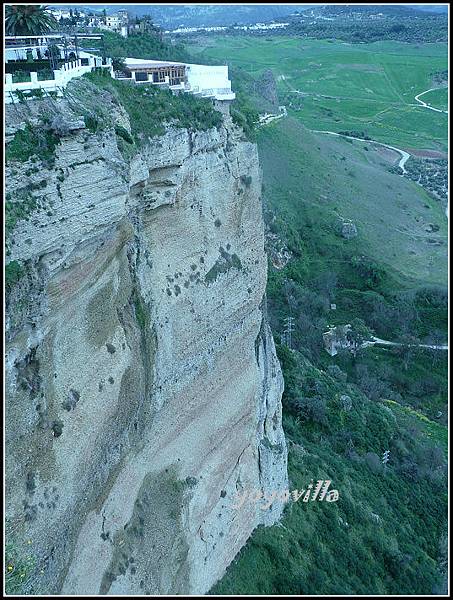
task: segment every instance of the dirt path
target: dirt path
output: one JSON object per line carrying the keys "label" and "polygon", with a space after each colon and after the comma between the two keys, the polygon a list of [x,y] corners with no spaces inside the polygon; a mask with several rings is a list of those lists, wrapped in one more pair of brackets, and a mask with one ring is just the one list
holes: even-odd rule
{"label": "dirt path", "polygon": [[[385,340],[375,337],[373,337],[371,341],[364,343],[367,345],[376,345],[401,346],[406,345],[402,343],[394,342]],[[410,344],[407,346],[413,347],[428,348],[438,350],[448,350],[448,344],[439,345],[419,344]]]}
{"label": "dirt path", "polygon": [[395,151],[400,154],[401,158],[398,165],[402,170],[403,174],[407,173],[405,168],[405,164],[411,155],[406,151],[396,147],[380,142],[373,140],[367,140],[353,136],[349,136],[330,131],[312,130],[312,132],[317,133],[322,133],[336,136],[340,137],[344,137],[366,143],[371,143],[379,145],[390,149]]}
{"label": "dirt path", "polygon": [[442,110],[431,106],[422,100],[420,100],[420,96],[421,96],[427,93],[441,88],[431,88],[427,90],[423,92],[422,92],[416,96],[415,95],[415,99],[422,107],[441,113],[448,114],[448,110]]}

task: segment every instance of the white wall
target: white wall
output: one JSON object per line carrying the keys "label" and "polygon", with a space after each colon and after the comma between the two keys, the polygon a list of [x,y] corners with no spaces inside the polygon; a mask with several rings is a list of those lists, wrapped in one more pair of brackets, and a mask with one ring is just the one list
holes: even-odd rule
{"label": "white wall", "polygon": [[[81,66],[81,59],[64,64],[60,70],[54,70],[54,80],[38,81],[38,77],[36,72],[31,72],[31,82],[12,83],[12,74],[5,74],[4,96],[5,103],[17,102],[17,98],[11,96],[11,92],[20,91],[24,92],[36,89],[42,89],[48,91],[57,91],[61,96],[61,90],[66,87],[67,83],[72,79],[91,71],[97,66],[101,66],[102,60],[100,57],[89,55],[89,65],[85,66]],[[107,63],[103,68],[108,68],[112,76],[113,71],[110,58]]]}
{"label": "white wall", "polygon": [[200,89],[223,88],[231,89],[231,83],[228,77],[228,66],[209,66],[205,65],[187,64],[187,70],[188,82],[191,87],[199,87]]}

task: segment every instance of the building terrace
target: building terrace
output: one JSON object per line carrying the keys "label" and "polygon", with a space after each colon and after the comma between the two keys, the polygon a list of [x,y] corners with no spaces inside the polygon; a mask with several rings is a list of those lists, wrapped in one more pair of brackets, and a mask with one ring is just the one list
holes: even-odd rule
{"label": "building terrace", "polygon": [[[104,50],[102,57],[91,53],[83,45],[89,39],[103,40],[102,34],[53,34],[37,36],[19,36],[5,38],[5,72],[5,102],[13,102],[17,100],[17,92],[26,93],[38,89],[53,91],[60,95],[69,80],[99,67],[106,67],[113,78],[137,84],[151,84],[169,89],[174,93],[190,93],[197,96],[210,98],[217,109],[228,114],[230,104],[235,98],[228,75],[228,65],[214,66],[148,59],[125,58],[123,69],[114,71],[111,58],[106,58]],[[37,74],[42,67],[46,56],[49,64],[44,65],[49,75],[45,79]],[[25,81],[14,81],[14,75],[20,73],[22,68],[26,71]]]}
{"label": "building terrace", "polygon": [[124,63],[124,71],[114,73],[115,78],[132,81],[141,84],[145,83],[166,87],[176,93],[183,92],[210,98],[225,106],[235,99],[235,94],[231,88],[231,82],[228,76],[228,65],[216,66],[146,59],[125,58]]}

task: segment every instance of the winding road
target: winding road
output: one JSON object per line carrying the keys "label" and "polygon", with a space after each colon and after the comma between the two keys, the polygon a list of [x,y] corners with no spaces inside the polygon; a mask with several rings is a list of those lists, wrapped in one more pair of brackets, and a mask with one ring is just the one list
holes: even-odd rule
{"label": "winding road", "polygon": [[393,146],[384,143],[369,139],[365,139],[352,136],[345,135],[330,131],[316,130],[311,130],[312,132],[317,133],[322,133],[355,140],[367,143],[371,143],[385,147],[395,151],[400,154],[401,158],[398,165],[402,170],[403,174],[407,173],[404,165],[411,156],[408,152]]}
{"label": "winding road", "polygon": [[[367,140],[357,137],[340,134],[336,132],[321,130],[310,130],[314,133],[318,133],[331,135],[339,137],[343,137],[361,142],[372,143],[392,150],[398,153],[401,157],[399,161],[398,165],[402,172],[401,176],[404,176],[407,172],[405,165],[411,155],[411,154],[404,150],[384,143],[369,139]],[[269,114],[263,115],[260,119],[260,126],[266,125],[275,120],[287,116],[287,111],[285,105],[280,107],[280,113],[276,115]],[[448,114],[448,111],[446,111],[432,107],[422,100],[420,100],[420,97],[429,92],[440,88],[431,88],[424,91],[415,96],[415,100],[419,103],[420,106],[440,113]],[[448,220],[448,203],[445,212]],[[300,92],[297,90],[293,90],[291,91]],[[283,74],[281,79],[284,79]]]}
{"label": "winding road", "polygon": [[420,97],[427,93],[442,88],[431,88],[415,96],[415,100],[423,107],[440,113],[448,114],[448,110],[442,110],[434,107],[428,104],[422,100],[420,100]]}

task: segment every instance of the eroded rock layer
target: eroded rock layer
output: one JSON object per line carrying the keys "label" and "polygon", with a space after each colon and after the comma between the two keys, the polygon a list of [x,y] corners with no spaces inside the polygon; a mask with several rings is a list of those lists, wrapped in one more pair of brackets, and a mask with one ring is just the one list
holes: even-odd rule
{"label": "eroded rock layer", "polygon": [[[27,185],[31,207],[26,219],[19,219],[8,236],[8,261],[21,265],[21,275],[9,288],[7,300],[7,529],[18,548],[31,553],[36,561],[29,591],[72,594],[206,593],[221,575],[257,525],[274,523],[283,508],[278,502],[265,512],[255,502],[234,509],[236,494],[248,490],[270,491],[287,489],[286,446],[281,424],[282,377],[265,314],[266,260],[260,194],[261,181],[256,149],[226,117],[223,127],[202,132],[172,129],[148,142],[127,161],[121,154],[114,131],[93,134],[76,122],[59,141],[53,166],[36,163],[7,164],[7,190],[13,203]],[[10,136],[23,124],[11,109],[8,122]]]}

